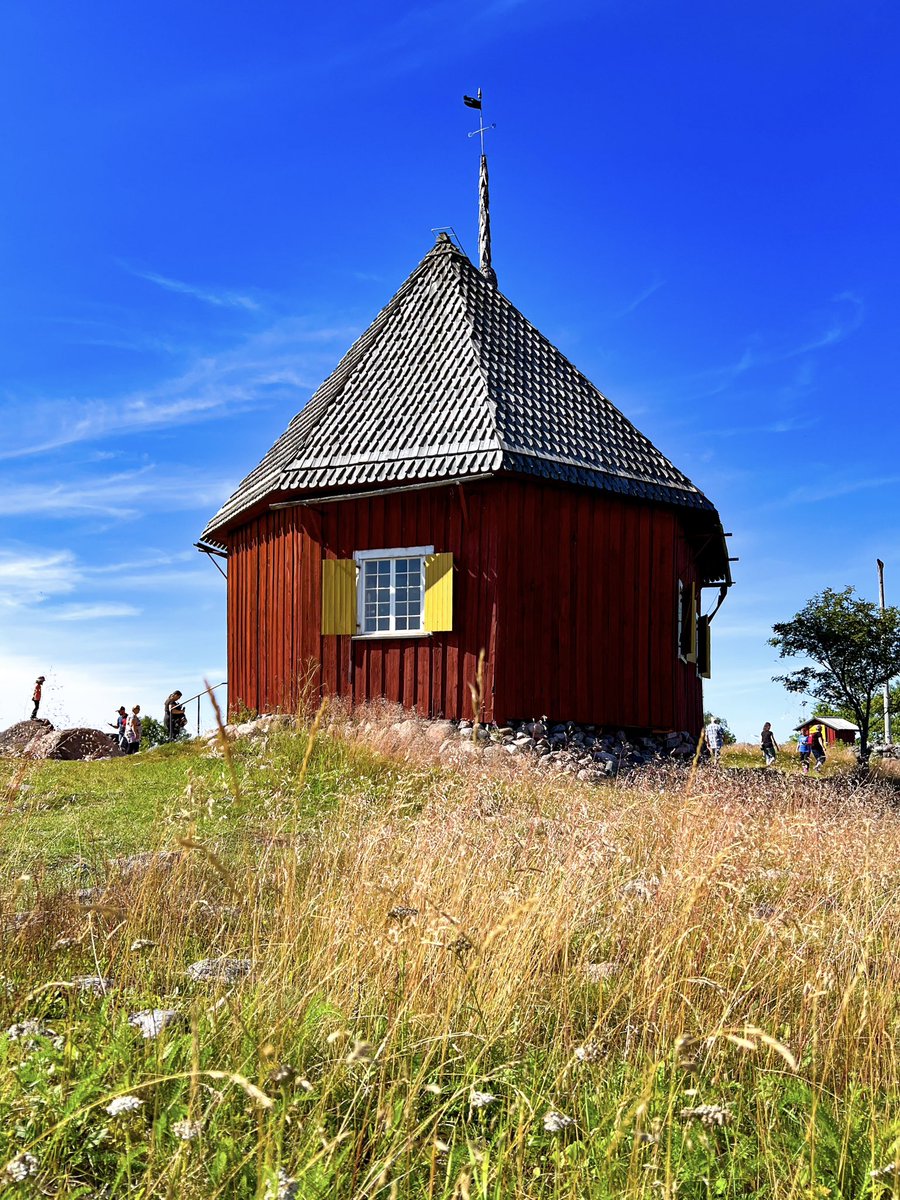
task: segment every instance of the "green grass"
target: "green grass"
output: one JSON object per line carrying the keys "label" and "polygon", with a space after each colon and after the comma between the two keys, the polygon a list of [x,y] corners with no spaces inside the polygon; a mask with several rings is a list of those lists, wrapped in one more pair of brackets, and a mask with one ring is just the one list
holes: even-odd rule
{"label": "green grass", "polygon": [[[285,732],[235,747],[232,765],[187,745],[97,764],[36,763],[21,780],[16,763],[0,764],[7,809],[0,830],[0,1168],[17,1153],[34,1154],[38,1174],[0,1190],[2,1196],[253,1198],[283,1196],[565,1200],[653,1197],[868,1200],[894,1193],[869,1174],[898,1155],[900,1000],[895,883],[900,821],[879,791],[864,792],[831,763],[835,786],[826,793],[789,771],[701,770],[687,795],[688,772],[644,776],[629,789],[543,779],[511,762],[454,773],[424,759],[400,762],[332,733],[320,735],[305,774],[308,735]],[[186,964],[223,955],[252,960],[251,975],[227,984],[192,983]],[[180,1020],[156,1039],[141,1039],[128,1015],[152,1007],[174,1008]],[[177,850],[179,857],[125,873],[113,860],[147,849]],[[113,977],[108,994],[79,991],[72,983],[81,974]],[[49,1035],[15,1039],[1,1031],[29,1018]],[[110,1115],[110,1102],[128,1094],[142,1101],[130,1114]],[[724,1123],[706,1124],[684,1113],[710,1105]],[[544,1126],[554,1111],[572,1120],[556,1131]],[[177,1137],[183,1121],[197,1122],[196,1139]],[[737,747],[724,765],[746,766]]]}

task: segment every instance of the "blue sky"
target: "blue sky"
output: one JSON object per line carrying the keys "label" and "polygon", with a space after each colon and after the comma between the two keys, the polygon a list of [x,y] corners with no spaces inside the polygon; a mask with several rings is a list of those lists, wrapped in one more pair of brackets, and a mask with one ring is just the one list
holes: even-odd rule
{"label": "blue sky", "polygon": [[707,701],[747,738],[768,718],[783,735],[800,706],[769,679],[780,668],[766,644],[772,622],[790,617],[814,591],[851,584],[874,599],[876,556],[886,560],[888,598],[900,597],[896,383],[898,372],[898,8],[889,2],[697,3],[500,0],[316,6],[279,3],[11,3],[0,18],[0,117],[4,182],[0,196],[0,728],[26,714],[33,677],[47,674],[46,716],[101,725],[121,702],[159,715],[163,695],[225,678],[224,581],[192,547],[207,518],[274,439],[433,243],[432,227],[453,226],[468,253],[476,254],[477,149],[461,94],[483,87],[490,140],[494,258],[501,288],[717,505],[732,539],[737,584],[714,623],[714,675]]}

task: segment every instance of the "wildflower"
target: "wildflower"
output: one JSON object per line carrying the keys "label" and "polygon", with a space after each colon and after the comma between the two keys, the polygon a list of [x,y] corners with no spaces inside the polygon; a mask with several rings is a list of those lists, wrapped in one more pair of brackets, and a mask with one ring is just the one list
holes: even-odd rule
{"label": "wildflower", "polygon": [[272,1086],[277,1087],[286,1088],[292,1085],[297,1081],[298,1073],[296,1069],[289,1064],[284,1064],[272,1070],[269,1075],[269,1082]]}
{"label": "wildflower", "polygon": [[485,1108],[499,1100],[499,1097],[489,1092],[484,1092],[473,1090],[470,1095],[470,1107],[474,1109]]}
{"label": "wildflower", "polygon": [[52,1030],[42,1025],[39,1020],[32,1018],[27,1018],[22,1022],[16,1023],[7,1028],[6,1034],[10,1041],[23,1041],[30,1044],[36,1039],[41,1038],[55,1040],[56,1036]]}
{"label": "wildflower", "polygon": [[72,980],[72,984],[81,992],[90,992],[99,995],[105,995],[109,990],[115,986],[113,978],[96,975],[87,975],[83,976],[77,976]]}
{"label": "wildflower", "polygon": [[181,1020],[181,1014],[175,1009],[159,1009],[155,1008],[150,1010],[144,1010],[131,1014],[128,1019],[128,1024],[139,1030],[145,1039],[151,1039],[156,1037],[167,1027]]}
{"label": "wildflower", "polygon": [[419,909],[405,905],[399,905],[389,910],[387,915],[390,920],[403,921],[410,920],[419,915]]}
{"label": "wildflower", "polygon": [[553,1134],[561,1133],[570,1127],[575,1123],[573,1118],[555,1110],[551,1110],[546,1113],[543,1119],[543,1126],[546,1131]]}
{"label": "wildflower", "polygon": [[374,1050],[372,1046],[369,1042],[356,1040],[351,1050],[346,1057],[346,1063],[363,1062],[370,1062],[374,1057]]}
{"label": "wildflower", "polygon": [[611,979],[618,975],[621,969],[621,965],[613,961],[587,963],[584,968],[584,974],[588,981],[592,983],[598,983],[608,979]]}
{"label": "wildflower", "polygon": [[188,966],[187,971],[189,978],[196,982],[233,983],[250,974],[252,967],[252,960],[221,957],[214,959],[202,959]]}
{"label": "wildflower", "polygon": [[295,1200],[299,1195],[300,1182],[291,1178],[283,1168],[279,1168],[276,1179],[268,1181],[264,1194],[264,1200]]}
{"label": "wildflower", "polygon": [[575,1059],[581,1063],[593,1063],[599,1061],[603,1055],[603,1048],[601,1044],[593,1040],[585,1044],[576,1048],[574,1052]]}
{"label": "wildflower", "polygon": [[130,952],[141,952],[155,947],[157,943],[151,939],[139,938],[132,942],[130,946]]}
{"label": "wildflower", "polygon": [[689,1121],[696,1120],[707,1126],[723,1126],[731,1121],[732,1115],[726,1107],[714,1104],[707,1104],[681,1110],[680,1115],[683,1120]]}
{"label": "wildflower", "polygon": [[651,902],[659,888],[660,884],[658,877],[654,876],[646,879],[639,877],[626,883],[621,890],[621,894],[625,897],[631,897],[644,903]]}
{"label": "wildflower", "polygon": [[136,1096],[128,1094],[116,1097],[105,1107],[105,1111],[112,1117],[118,1117],[130,1113],[138,1111],[143,1105],[144,1101]]}
{"label": "wildflower", "polygon": [[28,1177],[36,1174],[40,1163],[35,1156],[27,1152],[22,1152],[14,1157],[6,1166],[3,1173],[10,1182],[20,1183],[25,1181]]}
{"label": "wildflower", "polygon": [[202,1133],[203,1125],[201,1121],[193,1121],[187,1118],[183,1118],[173,1124],[172,1129],[173,1134],[180,1140],[188,1142],[197,1139]]}

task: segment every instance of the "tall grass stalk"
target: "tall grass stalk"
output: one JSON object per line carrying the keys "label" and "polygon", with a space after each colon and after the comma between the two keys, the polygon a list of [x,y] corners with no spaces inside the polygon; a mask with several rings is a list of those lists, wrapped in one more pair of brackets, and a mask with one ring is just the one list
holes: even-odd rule
{"label": "tall grass stalk", "polygon": [[[458,770],[440,765],[425,737],[399,744],[401,724],[378,712],[346,718],[321,706],[310,728],[233,744],[226,762],[182,749],[108,765],[70,764],[81,791],[110,775],[139,787],[181,762],[183,785],[140,846],[160,853],[137,862],[95,859],[96,893],[79,895],[79,866],[51,860],[54,843],[34,847],[24,886],[20,864],[2,878],[0,1126],[6,1161],[31,1153],[37,1173],[9,1186],[23,1195],[193,1197],[573,1198],[890,1196],[898,1144],[900,989],[895,886],[900,834],[892,784],[839,775],[820,781],[785,772],[696,766],[689,795],[683,769],[647,770],[623,784],[595,788],[525,767],[499,750],[470,755]],[[173,1009],[177,1017],[155,1037],[143,1038],[128,1017],[149,1009]],[[195,982],[185,968],[200,959],[239,964],[213,981]],[[44,814],[22,808],[20,842]],[[36,766],[29,778],[32,790],[58,769]]]}

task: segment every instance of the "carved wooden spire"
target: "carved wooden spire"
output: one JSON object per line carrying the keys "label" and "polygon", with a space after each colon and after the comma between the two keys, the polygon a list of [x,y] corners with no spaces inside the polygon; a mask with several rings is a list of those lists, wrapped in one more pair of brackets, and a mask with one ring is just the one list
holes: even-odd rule
{"label": "carved wooden spire", "polygon": [[487,126],[483,123],[482,102],[482,92],[479,87],[476,97],[464,96],[466,106],[475,109],[479,112],[479,129],[468,134],[469,138],[479,134],[481,151],[479,181],[479,266],[481,272],[492,287],[497,287],[497,278],[492,266],[491,255],[491,240],[489,194],[489,181],[487,159],[484,149],[484,133],[489,129],[495,128],[495,123]]}

